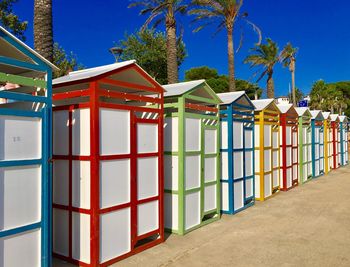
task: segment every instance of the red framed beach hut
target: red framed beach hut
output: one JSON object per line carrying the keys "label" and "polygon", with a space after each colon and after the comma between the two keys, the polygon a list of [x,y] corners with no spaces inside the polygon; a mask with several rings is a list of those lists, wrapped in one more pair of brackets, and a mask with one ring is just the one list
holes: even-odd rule
{"label": "red framed beach hut", "polygon": [[331,169],[336,169],[340,167],[340,122],[339,115],[337,114],[332,114],[330,115],[331,123],[331,130],[332,128],[331,135],[332,133],[331,140],[332,140],[331,153],[332,158],[331,163]]}
{"label": "red framed beach hut", "polygon": [[279,104],[278,107],[281,113],[280,114],[280,164],[281,162],[280,171],[280,190],[285,191],[289,190],[294,187],[298,185],[298,120],[299,116],[292,104]]}
{"label": "red framed beach hut", "polygon": [[140,67],[133,60],[74,72],[53,81],[53,159],[53,251],[55,256],[81,266],[107,266],[126,257],[162,242],[164,238],[163,211],[163,88]]}

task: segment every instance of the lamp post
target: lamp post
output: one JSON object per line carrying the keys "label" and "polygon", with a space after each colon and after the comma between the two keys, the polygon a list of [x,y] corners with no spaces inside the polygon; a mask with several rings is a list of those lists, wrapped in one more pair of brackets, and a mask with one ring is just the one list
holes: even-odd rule
{"label": "lamp post", "polygon": [[110,54],[111,52],[114,57],[116,61],[117,62],[118,62],[120,58],[122,53],[123,53],[123,48],[119,47],[113,47],[109,49],[110,52]]}

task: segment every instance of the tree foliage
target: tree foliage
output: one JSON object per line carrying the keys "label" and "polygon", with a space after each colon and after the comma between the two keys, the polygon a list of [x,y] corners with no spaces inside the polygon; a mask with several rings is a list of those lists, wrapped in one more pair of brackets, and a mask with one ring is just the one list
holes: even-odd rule
{"label": "tree foliage", "polygon": [[24,33],[27,28],[28,21],[22,21],[18,16],[13,13],[13,4],[14,4],[19,1],[17,0],[0,0],[0,25],[8,29],[16,36],[20,39],[24,41],[25,39]]}
{"label": "tree foliage", "polygon": [[[139,65],[143,68],[161,84],[167,84],[167,50],[166,37],[164,33],[155,31],[155,30],[146,29],[130,35],[126,34],[124,39],[117,44],[123,49],[120,59],[125,60],[135,59]],[[185,45],[181,38],[177,38],[177,62],[179,67],[181,65],[187,55]]]}
{"label": "tree foliage", "polygon": [[62,76],[66,75],[71,71],[79,70],[84,68],[82,64],[78,63],[76,55],[71,52],[67,55],[66,51],[57,43],[54,44],[53,55],[53,64],[57,66],[60,70],[53,73],[53,78],[61,77]]}
{"label": "tree foliage", "polygon": [[348,98],[344,98],[344,93],[342,87],[346,92],[347,90],[345,85],[340,83],[327,84],[323,80],[319,80],[314,83],[310,95],[311,100],[310,107],[314,109],[320,109],[324,111],[329,111],[333,113],[341,113],[346,112],[347,115],[349,111],[347,107],[350,107]]}
{"label": "tree foliage", "polygon": [[[303,101],[304,95],[304,94],[300,89],[296,87],[295,89],[295,93],[296,103],[299,103],[302,99]],[[291,91],[288,95],[288,97],[291,101],[293,98],[293,94]]]}
{"label": "tree foliage", "polygon": [[[188,81],[201,79],[205,79],[209,86],[217,93],[229,92],[229,80],[227,75],[219,75],[217,70],[213,68],[210,68],[206,66],[202,66],[200,67],[195,67],[190,69],[185,72],[185,80]],[[245,90],[250,99],[254,99],[256,92],[259,99],[262,93],[262,89],[257,85],[244,80],[236,79],[236,90],[239,91]]]}
{"label": "tree foliage", "polygon": [[260,75],[256,82],[261,80],[263,77],[267,76],[267,96],[270,98],[274,98],[274,85],[273,78],[274,66],[278,63],[280,58],[279,55],[279,49],[276,43],[269,38],[267,38],[267,43],[258,45],[251,49],[251,54],[246,57],[244,61],[246,63],[250,63],[251,68],[259,67],[258,74],[260,71]]}

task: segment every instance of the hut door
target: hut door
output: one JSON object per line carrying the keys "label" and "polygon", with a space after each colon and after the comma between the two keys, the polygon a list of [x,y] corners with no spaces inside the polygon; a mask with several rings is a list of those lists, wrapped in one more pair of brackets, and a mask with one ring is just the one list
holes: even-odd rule
{"label": "hut door", "polygon": [[132,166],[131,171],[136,174],[132,176],[135,180],[132,190],[136,199],[135,202],[136,206],[132,218],[132,224],[136,229],[135,233],[136,237],[136,242],[154,235],[159,234],[160,222],[159,195],[160,191],[159,178],[161,171],[159,156],[159,144],[158,139],[159,123],[159,119],[153,119],[137,118],[135,115],[134,120],[136,125],[134,135],[132,142],[137,145],[136,149],[134,167]]}
{"label": "hut door", "polygon": [[320,173],[323,173],[324,171],[324,129],[323,127],[319,127],[319,159]]}
{"label": "hut door", "polygon": [[201,205],[201,214],[202,220],[211,219],[217,212],[217,174],[218,176],[217,169],[218,148],[217,131],[217,126],[213,126],[213,121],[205,120],[201,122],[202,124],[201,161],[201,194],[202,198]]}

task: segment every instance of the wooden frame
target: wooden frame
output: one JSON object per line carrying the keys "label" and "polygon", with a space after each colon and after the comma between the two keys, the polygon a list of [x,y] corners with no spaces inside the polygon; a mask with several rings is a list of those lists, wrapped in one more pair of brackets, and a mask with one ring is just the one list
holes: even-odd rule
{"label": "wooden frame", "polygon": [[[52,90],[51,83],[52,71],[58,68],[52,64],[0,26],[0,40],[1,44],[0,55],[0,65],[3,72],[0,72],[0,82],[5,85],[0,92],[0,97],[2,101],[0,105],[0,117],[4,138],[8,138],[7,133],[13,124],[16,135],[7,140],[2,146],[2,151],[5,151],[0,162],[3,190],[9,190],[0,195],[8,200],[0,199],[0,206],[16,203],[10,213],[17,219],[6,217],[5,208],[1,210],[0,217],[4,222],[0,229],[0,251],[2,262],[6,266],[20,267],[26,265],[51,266],[51,214],[50,209],[51,203],[50,199],[51,193],[51,166],[50,161],[52,153],[51,140],[51,98]],[[33,128],[38,129],[37,136],[28,136],[27,130],[33,130]],[[6,240],[12,243],[12,247],[6,247]],[[38,201],[34,210],[30,203],[34,202]],[[42,91],[42,95],[37,94],[39,87]],[[28,144],[33,142],[37,147],[33,147]],[[13,154],[8,158],[6,152]],[[10,187],[5,185],[11,180]],[[30,185],[23,178],[32,182]],[[10,195],[16,198],[9,200]],[[34,174],[29,170],[37,170]],[[38,213],[37,218],[33,219],[37,215],[31,213]],[[37,154],[32,151],[38,149]],[[32,187],[27,189],[26,185]],[[31,214],[28,215],[27,209]]]}
{"label": "wooden frame", "polygon": [[[220,153],[219,149],[220,141],[219,106],[220,100],[204,80],[163,86],[167,92],[165,96],[165,144],[164,148],[165,162],[165,230],[182,235],[214,221],[220,219]],[[206,136],[210,131],[215,141],[212,145],[211,151],[207,151]],[[206,177],[209,161],[215,166],[211,169],[213,177]],[[211,203],[210,208],[206,207],[207,203]],[[190,139],[191,135],[194,139],[191,143]]]}
{"label": "wooden frame", "polygon": [[[52,204],[55,211],[68,211],[68,249],[67,253],[54,252],[54,256],[81,266],[108,266],[122,259],[158,244],[164,241],[163,201],[163,104],[163,88],[133,61],[106,66],[106,72],[98,73],[99,68],[87,70],[89,78],[74,80],[74,74],[55,80],[53,99],[55,104],[54,112],[67,111],[68,115],[67,123],[60,124],[56,129],[68,127],[68,154],[54,154],[54,164],[63,161],[68,162],[68,205],[64,205],[57,203]],[[127,200],[102,207],[103,191],[103,163],[129,162],[125,170],[129,175],[127,182],[130,189]],[[102,152],[103,142],[103,127],[110,127],[101,125],[103,119],[102,115],[103,111],[114,112],[125,112],[128,116],[129,132],[125,135],[129,142],[126,152]],[[127,227],[125,231],[130,231],[128,248],[123,251],[103,252],[102,243],[105,237],[104,230],[101,225],[105,216],[119,214],[126,211]],[[84,162],[89,165],[90,177],[85,179],[89,183],[87,207],[76,206],[73,202],[73,170],[75,162]],[[90,134],[90,147],[82,147],[88,151],[85,155],[73,154],[74,141],[72,137],[73,127],[78,120],[72,118],[75,112],[80,112],[87,109]],[[74,217],[82,218],[87,215],[90,235],[86,244],[89,248],[86,254],[86,260],[77,259],[73,252],[82,248],[73,245],[73,236]],[[142,190],[140,186],[142,173],[139,169],[141,165],[141,159],[154,159],[157,165],[156,174],[156,187],[154,195],[145,197],[139,195]],[[158,207],[154,219],[157,227],[140,234],[140,222],[146,219],[140,214],[141,206],[156,203]],[[139,135],[140,125],[150,125],[156,127],[157,142],[154,151],[148,152],[143,152],[139,149],[144,143],[149,144],[148,140],[138,140],[143,137]],[[123,177],[117,176],[121,169],[111,173],[116,176],[118,184]],[[108,120],[109,124],[114,125],[118,121]],[[118,239],[114,246],[119,246],[122,241]],[[112,232],[118,230],[118,226],[112,227]],[[56,185],[60,185],[60,180],[56,181]],[[65,188],[61,193],[67,192]],[[55,177],[59,179],[64,177]],[[59,236],[55,238],[64,238]],[[115,192],[112,196],[116,196]]]}
{"label": "wooden frame", "polygon": [[[255,190],[256,200],[263,201],[273,196],[280,191],[280,180],[279,176],[280,172],[280,132],[280,125],[279,118],[280,112],[273,99],[265,99],[261,100],[256,100],[252,101],[256,108],[255,111],[255,158],[256,156],[255,165]],[[264,160],[267,153],[267,157],[268,161]]]}
{"label": "wooden frame", "polygon": [[280,131],[281,135],[280,139],[281,151],[281,171],[280,175],[281,183],[280,181],[282,191],[287,191],[293,188],[298,185],[298,114],[292,104],[280,104],[282,105],[277,105],[281,112],[280,117]]}
{"label": "wooden frame", "polygon": [[[254,172],[255,168],[254,163],[255,159],[254,138],[254,105],[246,94],[243,92],[237,92],[218,94],[219,97],[223,102],[220,107],[221,135],[221,167],[221,204],[222,202],[221,213],[234,214],[255,204],[255,177]],[[235,159],[235,155],[238,155],[238,159],[242,160]]]}
{"label": "wooden frame", "polygon": [[311,121],[312,116],[308,108],[296,108],[299,115],[298,128],[299,126],[299,184],[304,184],[312,179],[312,144]]}
{"label": "wooden frame", "polygon": [[332,153],[331,169],[336,169],[340,167],[340,124],[339,115],[337,114],[332,114],[330,115],[331,119],[332,141]]}
{"label": "wooden frame", "polygon": [[347,117],[343,115],[341,115],[340,117],[339,115],[340,123],[340,150],[341,158],[340,162],[342,166],[349,164],[348,155],[348,128],[349,126]]}

